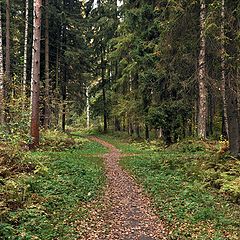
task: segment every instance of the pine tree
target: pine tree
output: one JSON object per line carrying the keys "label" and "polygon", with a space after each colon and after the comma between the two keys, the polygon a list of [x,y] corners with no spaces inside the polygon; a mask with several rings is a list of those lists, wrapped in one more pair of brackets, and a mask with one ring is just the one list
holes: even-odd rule
{"label": "pine tree", "polygon": [[25,103],[27,83],[27,62],[28,44],[28,38],[29,20],[29,2],[30,1],[26,0],[25,11],[25,27],[24,44],[24,54],[23,77],[22,95],[23,97],[23,105],[25,108]]}
{"label": "pine tree", "polygon": [[50,83],[49,64],[49,4],[48,0],[45,0],[45,105],[44,122],[44,126],[46,130],[49,126],[50,120]]}
{"label": "pine tree", "polygon": [[206,39],[205,35],[206,23],[206,5],[205,0],[200,0],[200,43],[199,64],[199,70],[198,74],[199,88],[199,103],[198,124],[198,136],[203,139],[206,139],[207,129],[207,113],[208,115],[207,106],[207,101],[206,70]]}
{"label": "pine tree", "polygon": [[10,13],[10,0],[6,0],[6,47],[5,68],[6,82],[5,82],[6,87],[5,94],[6,92],[6,97],[9,99],[11,95],[12,88],[11,75],[11,69],[10,67],[11,63],[10,58],[11,60],[10,53]]}
{"label": "pine tree", "polygon": [[0,3],[0,124],[3,124],[4,122],[4,77],[3,60],[3,50],[2,33],[2,18],[1,1]]}
{"label": "pine tree", "polygon": [[32,74],[32,85],[31,112],[31,127],[32,147],[38,146],[39,142],[39,125],[40,125],[39,121],[40,108],[39,110],[40,92],[40,52],[41,30],[41,14],[42,0],[34,0],[34,16],[35,14],[34,23],[34,40],[33,45],[34,53],[33,57]]}

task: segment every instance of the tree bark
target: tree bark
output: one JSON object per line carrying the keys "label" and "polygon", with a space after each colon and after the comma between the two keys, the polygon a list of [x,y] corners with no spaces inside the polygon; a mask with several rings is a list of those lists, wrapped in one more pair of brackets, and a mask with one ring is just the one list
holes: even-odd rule
{"label": "tree bark", "polygon": [[5,92],[6,92],[6,96],[9,98],[11,94],[12,88],[11,78],[10,65],[10,0],[6,0],[6,53],[5,66],[6,84],[6,88],[7,88]]}
{"label": "tree bark", "polygon": [[129,118],[128,131],[130,136],[133,136],[134,132],[132,120],[130,119]]}
{"label": "tree bark", "polygon": [[1,5],[1,1],[0,4],[0,124],[3,124],[4,122],[4,77],[3,60],[3,51],[2,34],[2,18]]}
{"label": "tree bark", "polygon": [[121,123],[118,117],[115,117],[114,122],[115,127],[115,131],[121,131]]}
{"label": "tree bark", "polygon": [[86,105],[87,119],[87,129],[90,129],[90,111],[89,96],[89,86],[87,86],[86,89]]}
{"label": "tree bark", "polygon": [[238,157],[239,151],[239,139],[240,141],[239,134],[239,120],[238,105],[237,86],[236,82],[233,77],[234,76],[229,76],[229,78],[226,84],[227,106],[227,118],[229,129],[229,141],[230,151],[233,156]]}
{"label": "tree bark", "polygon": [[200,0],[200,43],[199,64],[198,80],[199,90],[199,103],[198,124],[198,136],[203,139],[206,139],[207,127],[207,113],[208,115],[207,106],[207,97],[206,76],[206,59],[205,61],[206,55],[206,39],[205,35],[206,17],[206,7],[205,0]]}
{"label": "tree bark", "polygon": [[102,81],[102,89],[103,105],[103,109],[104,125],[104,133],[106,133],[108,128],[107,119],[106,101],[106,96],[105,83],[106,85],[105,76],[105,71],[104,56],[103,57],[104,52],[102,49],[101,58],[101,73],[102,77],[101,75]]}
{"label": "tree bark", "polygon": [[34,0],[34,13],[35,17],[34,22],[34,35],[33,50],[34,48],[32,76],[33,77],[32,82],[32,96],[31,103],[32,101],[31,107],[32,105],[31,114],[31,127],[32,147],[38,146],[39,142],[39,111],[40,113],[39,107],[40,85],[40,51],[41,43],[40,45],[41,37],[41,12],[42,0]]}
{"label": "tree bark", "polygon": [[54,112],[55,116],[55,121],[56,121],[55,123],[57,127],[59,124],[59,106],[58,102],[59,96],[60,95],[59,92],[59,74],[61,70],[60,65],[61,65],[60,62],[60,53],[59,46],[57,47],[56,58],[56,65],[55,72],[56,70],[55,81],[56,81],[55,86],[55,95],[54,93],[55,99],[55,108]]}
{"label": "tree bark", "polygon": [[33,90],[33,81],[34,77],[33,77],[34,61],[34,57],[35,51],[34,47],[35,35],[36,22],[35,21],[36,16],[35,11],[35,1],[37,0],[34,0],[33,5],[34,5],[33,8],[33,17],[32,21],[33,29],[32,44],[32,59],[31,74],[31,93],[30,100],[31,98],[30,105],[30,112],[32,112],[32,106]]}
{"label": "tree bark", "polygon": [[150,135],[149,128],[147,124],[145,124],[145,139],[148,141],[150,139]]}
{"label": "tree bark", "polygon": [[66,107],[67,91],[67,66],[65,63],[63,75],[62,90],[62,103],[63,101],[62,108],[62,131],[65,132],[66,130]]}
{"label": "tree bark", "polygon": [[46,130],[49,126],[50,118],[50,93],[50,84],[49,65],[49,1],[47,0],[45,0],[45,106],[44,123],[44,127]]}
{"label": "tree bark", "polygon": [[[64,62],[62,72],[63,70],[63,76],[61,86],[62,90],[61,94],[62,92],[62,131],[65,132],[66,128],[66,109],[67,91],[67,64],[65,58],[64,60],[64,55],[66,50],[67,42],[67,27],[65,22],[62,27],[61,40],[62,38],[61,45],[61,49],[60,53],[62,54],[59,56],[63,58],[62,62]],[[63,1],[63,10],[66,6],[66,1]]]}
{"label": "tree bark", "polygon": [[[224,47],[227,53],[230,57],[228,59],[228,63],[224,66],[227,70],[225,85],[226,97],[226,110],[228,126],[229,144],[230,151],[233,156],[239,157],[239,150],[240,150],[239,146],[240,136],[239,109],[239,105],[238,84],[239,80],[238,73],[238,69],[239,47],[238,41],[236,40],[237,34],[236,30],[239,25],[237,14],[232,12],[232,15],[229,17],[228,22],[229,25],[228,32],[226,32],[226,37],[229,41],[225,43]],[[233,5],[229,3],[229,8],[231,9],[230,5]],[[223,60],[226,61],[226,59]]]}
{"label": "tree bark", "polygon": [[136,123],[136,128],[135,129],[137,137],[138,138],[142,137],[140,135],[140,127],[139,123]]}
{"label": "tree bark", "polygon": [[23,109],[25,106],[26,91],[27,73],[27,60],[28,42],[28,32],[29,10],[29,2],[30,1],[26,0],[25,15],[25,29],[24,46],[24,58],[23,75],[22,91],[23,101]]}
{"label": "tree bark", "polygon": [[209,93],[209,98],[208,113],[208,136],[212,136],[213,135],[214,117],[214,105],[215,107],[214,101],[214,97],[212,93]]}
{"label": "tree bark", "polygon": [[226,53],[225,48],[225,0],[222,0],[221,19],[221,87],[222,93],[223,111],[223,124],[221,124],[225,127],[223,127],[224,131],[222,131],[225,138],[226,136],[228,140],[229,138],[229,129],[227,117],[227,110],[226,91],[226,64],[225,57]]}

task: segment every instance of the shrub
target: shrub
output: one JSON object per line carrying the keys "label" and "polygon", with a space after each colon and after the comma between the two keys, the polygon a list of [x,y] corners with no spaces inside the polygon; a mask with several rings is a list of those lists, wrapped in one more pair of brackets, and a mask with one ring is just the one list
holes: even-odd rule
{"label": "shrub", "polygon": [[71,135],[55,130],[49,130],[42,132],[40,147],[40,149],[44,150],[59,151],[64,151],[62,150],[77,148],[81,146],[83,142],[83,140],[81,139],[71,137]]}

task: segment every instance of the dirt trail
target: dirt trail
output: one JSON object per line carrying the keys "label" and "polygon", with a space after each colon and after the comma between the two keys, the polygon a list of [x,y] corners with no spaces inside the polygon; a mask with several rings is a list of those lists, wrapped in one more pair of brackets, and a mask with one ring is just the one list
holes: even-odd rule
{"label": "dirt trail", "polygon": [[95,137],[91,137],[90,140],[98,142],[109,149],[109,153],[104,155],[105,165],[107,180],[107,185],[103,201],[103,206],[99,208],[99,206],[93,210],[91,220],[87,223],[85,225],[81,224],[81,227],[85,227],[87,230],[84,235],[80,237],[80,239],[97,240],[147,240],[166,239],[162,222],[159,219],[152,211],[149,199],[143,194],[141,189],[135,182],[132,177],[121,168],[118,163],[121,156],[119,150],[109,143],[101,139]]}

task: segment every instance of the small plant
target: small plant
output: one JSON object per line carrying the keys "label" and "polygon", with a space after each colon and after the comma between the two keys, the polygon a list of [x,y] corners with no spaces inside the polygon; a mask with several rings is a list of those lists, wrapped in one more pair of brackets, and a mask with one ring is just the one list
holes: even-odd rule
{"label": "small plant", "polygon": [[240,177],[239,177],[237,178],[236,178],[230,181],[225,182],[222,186],[221,190],[219,191],[230,194],[235,201],[236,203],[240,203]]}

